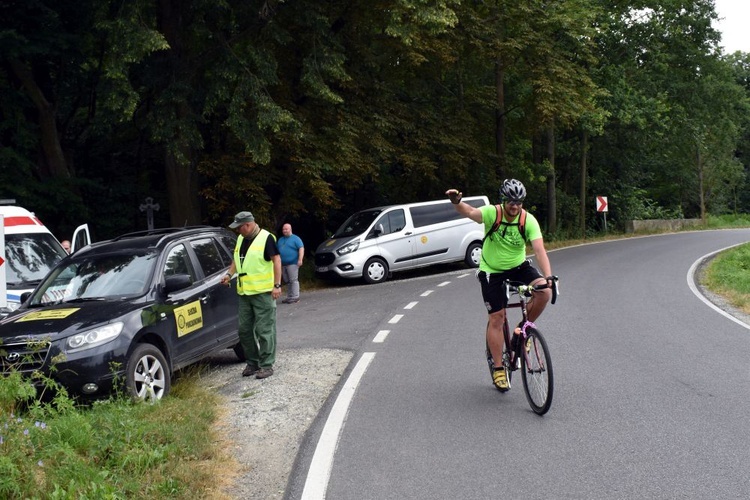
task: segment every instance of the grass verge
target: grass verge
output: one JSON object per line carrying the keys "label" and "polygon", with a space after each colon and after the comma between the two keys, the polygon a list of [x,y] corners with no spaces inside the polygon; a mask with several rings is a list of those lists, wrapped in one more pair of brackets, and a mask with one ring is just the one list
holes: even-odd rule
{"label": "grass verge", "polygon": [[118,499],[177,498],[228,499],[222,488],[231,485],[238,466],[224,450],[231,449],[219,434],[216,424],[220,417],[221,406],[217,397],[201,389],[196,381],[197,375],[188,373],[176,382],[169,397],[153,405],[133,402],[123,397],[116,397],[87,406],[78,406],[64,394],[59,394],[52,403],[29,402],[26,383],[16,373],[0,380],[0,498],[47,498],[62,499],[77,498]]}
{"label": "grass verge", "polygon": [[715,257],[707,267],[703,279],[703,285],[713,292],[723,297],[734,307],[750,315],[750,244],[745,244],[722,252]]}

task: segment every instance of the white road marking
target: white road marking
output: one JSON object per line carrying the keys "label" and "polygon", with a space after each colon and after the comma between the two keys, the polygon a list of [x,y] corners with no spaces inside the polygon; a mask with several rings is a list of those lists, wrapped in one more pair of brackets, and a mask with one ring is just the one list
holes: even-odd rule
{"label": "white road marking", "polygon": [[450,284],[450,281],[447,281],[443,282],[437,285],[438,287],[442,287],[447,285]]}
{"label": "white road marking", "polygon": [[701,300],[720,314],[740,325],[747,329],[750,329],[750,325],[747,324],[727,313],[714,304],[701,294],[695,284],[695,272],[702,262],[708,258],[718,253],[731,248],[744,244],[745,243],[740,243],[710,253],[703,256],[694,262],[688,271],[687,276],[687,283],[692,292]]}
{"label": "white road marking", "polygon": [[405,315],[401,314],[396,314],[398,315],[395,315],[390,319],[388,323],[391,324],[395,324],[399,322],[403,317]]}
{"label": "white road marking", "polygon": [[415,301],[411,302],[404,307],[404,309],[411,309],[417,305],[418,303],[418,301]]}
{"label": "white road marking", "polygon": [[421,294],[422,297],[426,297],[430,295],[433,291],[432,290],[428,290]]}
{"label": "white road marking", "polygon": [[376,335],[373,340],[374,343],[380,343],[384,342],[384,341],[390,332],[390,330],[380,330]]}
{"label": "white road marking", "polygon": [[340,392],[332,408],[317,444],[307,476],[304,488],[301,496],[302,500],[324,500],[330,478],[335,450],[352,400],[357,387],[369,365],[375,356],[374,352],[365,352],[357,363]]}

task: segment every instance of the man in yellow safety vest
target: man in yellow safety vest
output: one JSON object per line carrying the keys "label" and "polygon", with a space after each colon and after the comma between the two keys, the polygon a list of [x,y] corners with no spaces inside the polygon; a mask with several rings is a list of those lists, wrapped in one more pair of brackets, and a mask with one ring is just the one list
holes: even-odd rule
{"label": "man in yellow safety vest", "polygon": [[239,339],[244,351],[247,364],[241,376],[254,376],[259,380],[272,376],[276,350],[276,301],[281,293],[281,260],[274,235],[258,226],[251,212],[243,211],[235,215],[234,221],[228,226],[239,234],[234,251],[233,260],[226,275],[222,279],[222,283],[229,285],[232,278],[237,275],[236,289],[239,297],[238,320]]}

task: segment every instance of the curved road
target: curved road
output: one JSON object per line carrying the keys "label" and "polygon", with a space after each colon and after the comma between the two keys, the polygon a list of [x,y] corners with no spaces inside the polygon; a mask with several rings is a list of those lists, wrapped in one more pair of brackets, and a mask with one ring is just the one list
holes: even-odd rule
{"label": "curved road", "polygon": [[551,412],[540,418],[530,411],[519,379],[506,395],[493,389],[484,357],[484,329],[486,314],[474,274],[465,269],[416,279],[397,280],[374,286],[352,286],[308,294],[298,308],[279,308],[279,345],[284,348],[313,346],[350,349],[356,352],[351,367],[309,431],[286,490],[286,498],[370,499],[519,498],[530,499],[669,498],[750,498],[750,397],[750,330],[720,314],[691,291],[689,271],[700,258],[719,249],[750,241],[750,229],[683,233],[627,239],[556,250],[550,254],[554,272],[561,277],[561,298],[546,310],[538,325],[547,338],[554,363],[555,391]]}

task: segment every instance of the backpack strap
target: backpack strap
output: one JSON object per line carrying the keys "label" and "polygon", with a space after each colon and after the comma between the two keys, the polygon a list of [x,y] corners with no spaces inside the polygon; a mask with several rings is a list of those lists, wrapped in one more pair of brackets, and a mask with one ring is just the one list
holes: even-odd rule
{"label": "backpack strap", "polygon": [[489,237],[491,233],[495,232],[498,228],[502,221],[502,208],[500,204],[495,205],[496,211],[496,219],[493,225],[484,236],[482,241],[482,245],[484,244],[485,240]]}
{"label": "backpack strap", "polygon": [[[499,226],[503,223],[507,225],[517,225],[511,223],[504,223],[502,218],[503,216],[503,210],[501,204],[495,205],[496,211],[496,219],[493,225],[483,238],[482,245],[488,237],[494,232],[498,230]],[[526,242],[525,225],[527,215],[527,211],[522,208],[518,224],[519,228],[519,232],[522,237]]]}

